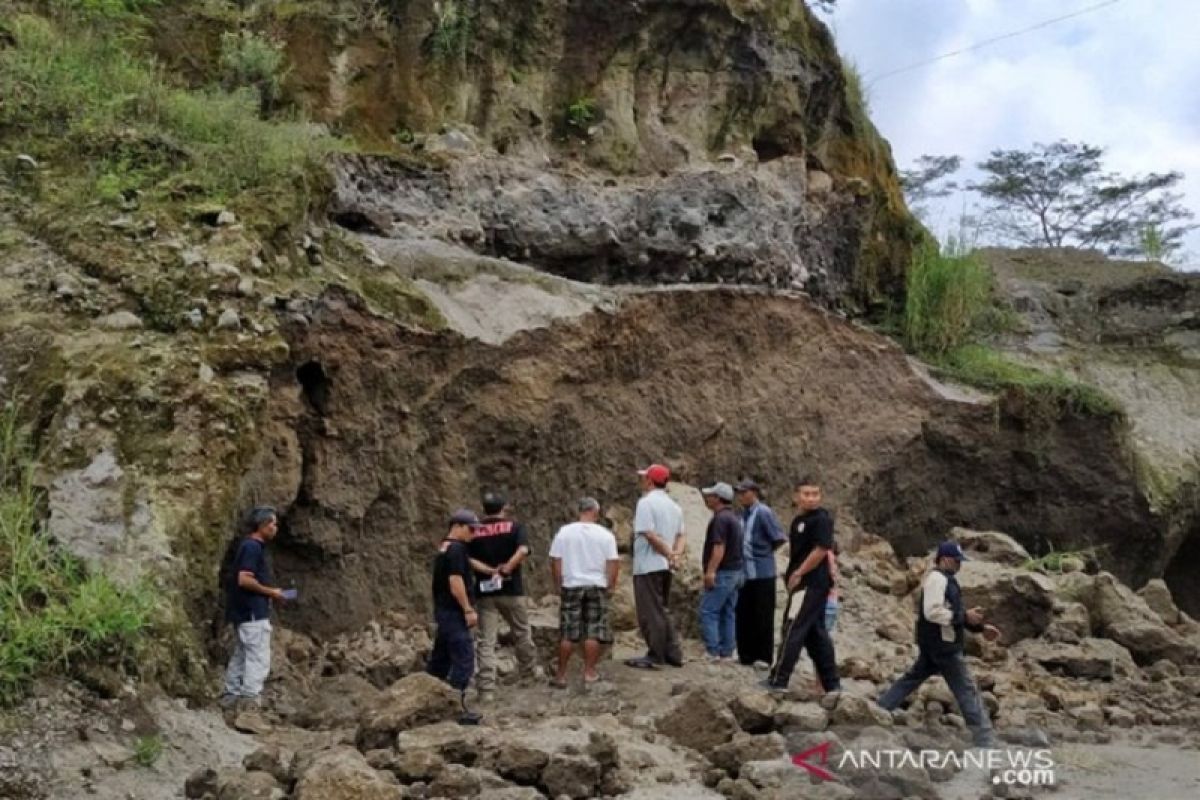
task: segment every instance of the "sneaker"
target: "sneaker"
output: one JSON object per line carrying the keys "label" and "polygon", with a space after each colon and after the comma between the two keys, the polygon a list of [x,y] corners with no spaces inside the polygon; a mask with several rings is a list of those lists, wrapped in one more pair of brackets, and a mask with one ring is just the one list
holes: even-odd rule
{"label": "sneaker", "polygon": [[781,694],[786,693],[788,687],[775,684],[768,677],[758,682],[759,687],[764,689],[772,694]]}
{"label": "sneaker", "polygon": [[752,666],[756,671],[761,672],[765,672],[769,671],[771,666],[768,662],[759,660],[754,662]]}
{"label": "sneaker", "polygon": [[705,663],[710,664],[716,664],[720,663],[725,660],[719,655],[710,653],[706,653],[704,657]]}
{"label": "sneaker", "polygon": [[218,701],[220,707],[224,709],[232,709],[238,704],[238,696],[234,694],[224,693]]}
{"label": "sneaker", "polygon": [[464,711],[459,717],[457,721],[459,725],[468,726],[476,726],[480,724],[483,718],[481,714],[471,711]]}

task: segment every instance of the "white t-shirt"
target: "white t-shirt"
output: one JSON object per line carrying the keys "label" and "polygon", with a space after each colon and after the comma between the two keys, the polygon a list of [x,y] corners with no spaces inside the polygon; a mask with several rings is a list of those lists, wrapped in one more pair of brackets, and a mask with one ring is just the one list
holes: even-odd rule
{"label": "white t-shirt", "polygon": [[676,538],[683,529],[683,515],[680,507],[663,489],[654,489],[639,499],[636,507],[634,519],[633,564],[633,574],[638,575],[668,570],[670,566],[668,559],[655,551],[641,533],[652,531],[663,540],[668,547],[672,547]]}
{"label": "white t-shirt", "polygon": [[561,559],[563,588],[598,587],[607,588],[607,562],[619,559],[615,537],[609,529],[594,523],[576,522],[565,525],[557,532],[552,541],[550,551],[551,558]]}

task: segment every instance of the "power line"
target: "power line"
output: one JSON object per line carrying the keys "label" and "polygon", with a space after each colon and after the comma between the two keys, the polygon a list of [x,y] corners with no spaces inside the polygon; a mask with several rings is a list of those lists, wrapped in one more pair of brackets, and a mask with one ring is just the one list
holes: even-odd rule
{"label": "power line", "polygon": [[981,49],[995,43],[1020,36],[1058,23],[1070,19],[1084,15],[1108,6],[1114,5],[1122,0],[1107,0],[1074,12],[1042,21],[1028,27],[977,42],[957,50],[952,51],[887,72],[873,78],[868,83],[868,87],[883,79],[907,72],[956,56]]}

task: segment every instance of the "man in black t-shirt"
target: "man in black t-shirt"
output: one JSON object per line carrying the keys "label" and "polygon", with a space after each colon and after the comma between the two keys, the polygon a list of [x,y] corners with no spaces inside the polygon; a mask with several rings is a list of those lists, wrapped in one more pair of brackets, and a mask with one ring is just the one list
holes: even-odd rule
{"label": "man in black t-shirt", "polygon": [[815,479],[806,477],[797,482],[793,499],[798,512],[791,524],[789,532],[789,562],[785,575],[789,597],[785,618],[780,654],[770,671],[766,683],[767,688],[774,690],[786,689],[802,649],[807,649],[814,663],[820,683],[826,692],[839,691],[840,687],[833,644],[825,627],[825,607],[832,580],[827,557],[834,544],[833,519],[821,505],[821,490]]}
{"label": "man in black t-shirt", "polygon": [[704,587],[699,610],[702,636],[709,662],[731,662],[735,644],[735,612],[739,591],[745,579],[742,522],[732,507],[734,492],[730,484],[720,482],[701,490],[706,506],[714,513],[707,527],[702,556]]}
{"label": "man in black t-shirt", "polygon": [[486,492],[482,499],[484,516],[468,547],[471,563],[476,579],[476,607],[479,613],[477,690],[482,703],[492,700],[496,682],[496,647],[500,618],[504,617],[513,634],[521,677],[540,678],[544,674],[536,663],[537,653],[532,637],[522,580],[521,565],[530,552],[525,525],[510,518],[507,500],[497,492]]}
{"label": "man in black t-shirt", "polygon": [[433,649],[427,665],[428,673],[445,681],[462,693],[464,700],[464,721],[478,722],[478,716],[465,711],[465,693],[475,666],[474,650],[471,631],[478,623],[478,617],[472,603],[473,577],[469,561],[468,546],[480,522],[473,512],[461,508],[449,518],[449,533],[439,546],[433,565],[432,595],[437,629]]}

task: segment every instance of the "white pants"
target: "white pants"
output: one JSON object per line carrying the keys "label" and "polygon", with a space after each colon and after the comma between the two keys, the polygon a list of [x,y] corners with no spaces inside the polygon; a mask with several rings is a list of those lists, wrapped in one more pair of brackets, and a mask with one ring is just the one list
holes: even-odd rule
{"label": "white pants", "polygon": [[233,653],[227,667],[225,678],[225,694],[229,695],[254,698],[260,695],[270,669],[270,649],[271,625],[269,620],[263,619],[240,624],[235,627],[236,641]]}

